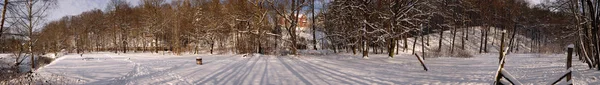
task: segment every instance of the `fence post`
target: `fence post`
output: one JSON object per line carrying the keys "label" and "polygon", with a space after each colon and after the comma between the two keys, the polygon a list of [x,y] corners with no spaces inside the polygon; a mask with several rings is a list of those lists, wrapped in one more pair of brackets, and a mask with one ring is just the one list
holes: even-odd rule
{"label": "fence post", "polygon": [[504,66],[504,60],[505,62],[504,58],[505,60],[504,56],[505,58],[504,49],[504,39],[506,31],[505,30],[500,33],[502,33],[501,38],[501,40],[499,52],[499,67],[497,72],[495,81],[495,85],[501,85],[500,79],[502,78],[503,74],[500,73],[502,70]]}
{"label": "fence post", "polygon": [[419,54],[414,53],[415,57],[416,56],[423,67],[425,71],[428,71],[428,69],[424,63],[423,60],[424,59],[419,56],[417,55]]}
{"label": "fence post", "polygon": [[[502,30],[504,31],[501,31],[501,39],[499,51],[499,62],[504,62],[503,58],[505,57],[504,48],[505,45],[504,42],[506,30]],[[499,67],[503,68],[504,66],[504,64],[500,64],[502,65]]]}
{"label": "fence post", "polygon": [[[572,67],[572,58],[573,46],[571,45],[569,45],[568,50],[567,57],[567,61],[566,66],[568,71],[569,70],[570,72],[570,68]],[[570,75],[572,74],[567,74],[567,80],[565,81],[570,81],[572,76]]]}

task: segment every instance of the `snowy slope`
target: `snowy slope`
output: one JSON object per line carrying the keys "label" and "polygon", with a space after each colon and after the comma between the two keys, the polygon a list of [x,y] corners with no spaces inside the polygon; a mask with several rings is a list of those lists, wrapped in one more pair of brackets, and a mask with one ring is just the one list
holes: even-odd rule
{"label": "snowy slope", "polygon": [[[468,40],[465,40],[465,51],[472,53],[478,53],[481,42],[481,37],[482,31],[481,33],[482,27],[470,27],[468,33]],[[501,35],[502,30],[494,28],[490,28],[488,36],[488,46],[487,51],[493,53],[497,53],[500,45]],[[439,37],[440,39],[439,33],[433,33],[424,36],[425,40],[426,47],[425,48],[426,52],[437,51],[439,44]],[[515,45],[519,46],[518,49],[517,53],[529,53],[531,49],[530,46],[531,39],[518,34],[514,36],[520,41]],[[443,52],[449,52],[451,45],[452,41],[452,37],[451,29],[443,32],[442,46]],[[457,34],[455,38],[455,51],[460,50],[461,46],[462,32],[466,32],[464,28],[462,29],[457,29]],[[408,39],[408,48],[405,52],[412,52],[414,37]],[[419,36],[416,44],[415,51],[421,52],[421,41]],[[512,36],[507,33],[505,39],[505,45],[509,44],[510,37]],[[402,47],[404,47],[403,42],[404,41],[400,41],[400,51],[403,51]],[[427,44],[427,40],[430,42]],[[496,33],[493,31],[497,31]]]}
{"label": "snowy slope", "polygon": [[[372,55],[370,59],[363,59],[358,55],[304,55],[295,57],[259,55],[243,58],[239,55],[191,55],[177,56],[145,53],[129,54],[95,53],[82,56],[76,55],[67,55],[58,59],[49,65],[36,72],[43,76],[51,76],[50,81],[67,81],[71,84],[140,84],[145,85],[149,84],[220,85],[274,84],[278,85],[311,84],[320,85],[331,84],[335,85],[344,84],[465,84],[486,85],[493,82],[493,76],[497,68],[498,55],[494,53],[486,54],[480,54],[472,58],[454,58],[450,57],[434,58],[426,58],[426,63],[430,70],[424,71],[414,56],[402,53],[393,59],[388,59],[386,55]],[[564,65],[565,55],[510,54],[507,58],[505,69],[511,72],[513,76],[525,84],[543,84],[550,83],[553,77],[561,75],[560,73],[566,72]],[[575,71],[574,78],[576,84],[599,84],[597,79],[600,72],[588,70],[582,62],[574,62],[573,67]],[[205,65],[196,65],[194,59],[202,56]]]}

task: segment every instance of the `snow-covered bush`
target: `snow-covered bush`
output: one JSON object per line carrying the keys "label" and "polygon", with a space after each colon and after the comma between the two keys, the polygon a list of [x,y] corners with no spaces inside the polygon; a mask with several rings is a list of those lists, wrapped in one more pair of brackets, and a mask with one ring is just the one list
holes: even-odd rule
{"label": "snow-covered bush", "polygon": [[439,50],[432,50],[428,52],[427,51],[425,56],[422,56],[426,58],[438,57],[443,56],[445,55],[441,54]]}
{"label": "snow-covered bush", "polygon": [[464,50],[457,49],[457,51],[456,49],[453,55],[453,57],[469,58],[473,57],[473,55],[469,52]]}
{"label": "snow-covered bush", "polygon": [[453,53],[452,53],[448,50],[442,50],[442,51],[435,49],[437,50],[431,50],[431,52],[427,52],[426,56],[424,57],[430,57],[428,58],[437,57],[454,57],[465,58],[469,58],[474,57],[471,53],[465,50],[459,49],[455,49]]}
{"label": "snow-covered bush", "polygon": [[6,80],[0,80],[0,84],[5,85],[16,85],[33,84],[44,85],[48,84],[50,85],[54,84],[61,85],[72,85],[77,83],[81,80],[77,80],[67,79],[64,77],[57,75],[41,75],[37,73],[18,73],[8,78],[2,78]]}
{"label": "snow-covered bush", "polygon": [[39,57],[37,60],[36,67],[40,67],[50,63],[55,60],[53,59],[55,58],[45,57]]}

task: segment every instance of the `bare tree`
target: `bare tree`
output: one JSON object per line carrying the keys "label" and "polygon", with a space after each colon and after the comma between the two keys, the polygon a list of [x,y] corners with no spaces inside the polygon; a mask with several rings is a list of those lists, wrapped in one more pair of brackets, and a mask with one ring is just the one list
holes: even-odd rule
{"label": "bare tree", "polygon": [[2,19],[0,21],[1,25],[0,23],[0,37],[1,39],[4,32],[4,26],[6,18],[6,13],[7,7],[9,4],[9,0],[4,0],[2,14],[2,18],[1,16]]}
{"label": "bare tree", "polygon": [[35,59],[35,54],[32,49],[34,49],[34,44],[32,44],[36,42],[36,39],[34,39],[34,33],[36,29],[40,27],[45,20],[46,14],[52,7],[56,5],[56,0],[28,0],[24,1],[17,1],[11,4],[12,6],[8,10],[10,14],[6,14],[12,18],[12,19],[9,23],[13,24],[18,28],[26,29],[27,31],[25,35],[27,36],[27,51],[30,57],[32,63],[31,66],[32,70],[30,71],[33,72],[33,68],[35,68]]}
{"label": "bare tree", "polygon": [[280,8],[275,6],[279,6],[281,7],[284,5],[277,5],[275,4],[288,3],[288,2],[276,2],[272,0],[267,0],[267,1],[270,5],[272,8],[276,8],[275,10],[279,16],[283,17],[285,19],[284,21],[290,24],[289,26],[284,29],[288,32],[288,36],[290,36],[291,45],[290,45],[292,52],[293,55],[297,55],[297,48],[298,43],[297,38],[297,31],[296,27],[298,26],[298,18],[303,7],[308,6],[309,4],[309,2],[305,0],[293,0],[289,1],[290,4],[291,2],[289,9],[284,9],[286,8],[281,9],[277,9]]}

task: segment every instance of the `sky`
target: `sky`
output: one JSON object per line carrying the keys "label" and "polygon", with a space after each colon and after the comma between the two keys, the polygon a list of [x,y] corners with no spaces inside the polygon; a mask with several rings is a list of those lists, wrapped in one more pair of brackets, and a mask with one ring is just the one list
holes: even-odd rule
{"label": "sky", "polygon": [[[58,6],[50,11],[48,18],[48,21],[51,21],[58,20],[63,17],[66,16],[78,15],[79,14],[85,11],[91,10],[94,9],[99,9],[104,10],[107,6],[110,0],[57,0],[58,2]],[[139,4],[141,0],[125,0],[128,2],[132,5],[137,5]],[[542,0],[526,0],[529,2],[533,4],[538,4],[542,2]]]}
{"label": "sky", "polygon": [[539,4],[543,2],[543,0],[527,0],[529,3],[534,4]]}
{"label": "sky", "polygon": [[[48,20],[51,21],[58,20],[63,17],[65,16],[69,16],[81,14],[83,12],[95,9],[98,9],[105,10],[110,0],[57,0],[58,2],[56,8],[53,8],[48,14]],[[132,5],[138,5],[141,0],[124,0],[130,3]]]}

